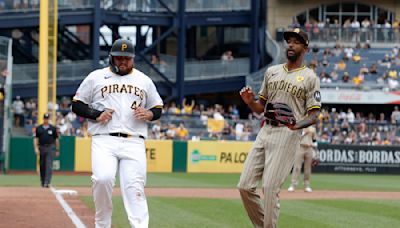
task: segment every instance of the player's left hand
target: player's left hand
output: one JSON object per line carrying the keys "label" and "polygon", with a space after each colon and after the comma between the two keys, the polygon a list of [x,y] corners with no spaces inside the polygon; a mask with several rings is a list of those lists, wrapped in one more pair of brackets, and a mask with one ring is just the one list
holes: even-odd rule
{"label": "player's left hand", "polygon": [[150,111],[142,107],[138,107],[134,112],[134,115],[137,119],[151,121],[153,117],[153,113]]}
{"label": "player's left hand", "polygon": [[313,167],[317,166],[320,162],[320,160],[318,159],[313,159],[311,165],[312,163],[312,167]]}

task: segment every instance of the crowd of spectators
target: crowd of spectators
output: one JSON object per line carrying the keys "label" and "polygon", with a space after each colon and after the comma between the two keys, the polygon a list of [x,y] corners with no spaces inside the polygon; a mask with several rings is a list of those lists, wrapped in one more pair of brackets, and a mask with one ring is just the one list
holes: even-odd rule
{"label": "crowd of spectators", "polygon": [[329,111],[325,109],[322,109],[317,126],[318,135],[320,143],[343,144],[376,145],[400,145],[400,112],[398,106],[395,106],[392,114],[388,117],[383,113],[376,114],[372,113],[353,112],[351,108],[344,110],[337,110],[333,108]]}
{"label": "crowd of spectators", "polygon": [[339,20],[335,19],[332,21],[328,18],[324,21],[320,21],[312,18],[308,21],[306,21],[303,26],[294,17],[292,24],[288,27],[302,27],[309,34],[310,40],[328,41],[339,40],[347,42],[365,42],[369,40],[387,42],[400,42],[400,22],[396,19],[392,21],[388,20],[383,20],[376,23],[367,17],[359,21],[354,18],[349,17],[340,25]]}
{"label": "crowd of spectators", "polygon": [[[250,141],[254,140],[256,135],[263,123],[263,116],[251,112],[246,119],[240,119],[239,111],[235,105],[231,105],[226,108],[218,104],[207,107],[201,104],[196,104],[193,100],[189,102],[185,100],[181,105],[171,102],[165,105],[163,111],[164,114],[160,120],[153,122],[149,125],[149,139],[197,140],[227,140]],[[371,113],[353,112],[350,108],[346,110],[337,110],[333,107],[330,111],[322,108],[317,125],[318,139],[320,143],[343,144],[380,145],[400,145],[400,113],[399,109],[396,105],[391,115],[386,117],[384,113]],[[49,105],[49,110],[56,110],[56,114],[55,123],[61,135],[88,137],[87,126],[88,122],[83,118],[77,116],[70,110],[71,100],[68,98],[63,98],[55,105]],[[37,102],[33,99],[22,100],[21,98],[17,97],[12,104],[14,116],[14,127],[24,128],[27,135],[32,135],[35,129],[37,122]],[[211,120],[220,124],[216,131],[210,123]]]}
{"label": "crowd of spectators", "polygon": [[315,45],[311,48],[311,52],[306,58],[308,66],[315,71],[320,78],[322,87],[333,83],[352,84],[356,88],[363,89],[366,81],[381,86],[382,89],[391,90],[397,90],[399,87],[398,75],[399,77],[400,61],[399,48],[397,45],[390,49],[371,49],[369,45],[362,45],[358,43],[355,47],[345,46],[338,43],[332,48],[326,48],[322,49]]}
{"label": "crowd of spectators", "polygon": [[[77,116],[72,112],[70,108],[71,104],[71,100],[66,97],[62,98],[54,105],[51,103],[48,104],[48,109],[50,113],[54,110],[56,115],[55,119],[55,123],[51,121],[58,129],[61,135],[65,135],[88,136],[87,131],[87,121],[83,118]],[[12,106],[12,110],[14,115],[14,119],[13,126],[17,128],[24,128],[26,135],[33,135],[36,126],[38,118],[37,101],[36,99],[27,99],[23,100],[17,95],[16,98],[13,102]]]}
{"label": "crowd of spectators", "polygon": [[[174,102],[164,105],[163,116],[160,121],[152,124],[149,136],[155,139],[172,139],[185,140],[189,139],[196,140],[204,139],[223,140],[237,140],[246,141],[253,140],[260,124],[260,119],[250,114],[248,119],[242,121],[239,117],[239,111],[235,105],[229,105],[226,110],[222,105],[217,104],[206,107],[203,104],[197,105],[194,100],[187,102],[185,98],[181,105],[178,105]],[[214,124],[219,125],[214,127]]]}
{"label": "crowd of spectators", "polygon": [[24,10],[35,9],[39,9],[39,0],[11,0],[13,1],[0,0],[0,10],[5,10],[3,9],[10,10]]}

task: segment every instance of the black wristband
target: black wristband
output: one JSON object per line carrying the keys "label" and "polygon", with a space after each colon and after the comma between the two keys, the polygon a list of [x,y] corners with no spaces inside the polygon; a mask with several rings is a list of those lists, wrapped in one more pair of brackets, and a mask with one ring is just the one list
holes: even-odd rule
{"label": "black wristband", "polygon": [[80,101],[74,100],[72,103],[72,111],[78,115],[79,116],[90,119],[95,120],[100,116],[103,111],[101,111],[88,107],[90,106]]}
{"label": "black wristband", "polygon": [[153,118],[150,120],[153,121],[159,119],[161,117],[162,109],[157,107],[153,107],[155,108],[152,108],[148,111],[151,111],[153,114]]}

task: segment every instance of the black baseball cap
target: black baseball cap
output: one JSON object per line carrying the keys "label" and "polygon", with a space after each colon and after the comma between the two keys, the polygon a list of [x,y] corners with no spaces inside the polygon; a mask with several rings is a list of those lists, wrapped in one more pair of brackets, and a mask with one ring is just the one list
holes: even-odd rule
{"label": "black baseball cap", "polygon": [[49,113],[45,113],[43,117],[45,119],[49,119],[50,116]]}
{"label": "black baseball cap", "polygon": [[291,37],[295,37],[301,41],[305,46],[307,46],[309,45],[309,41],[307,33],[302,30],[299,28],[295,28],[284,32],[284,38],[286,41]]}
{"label": "black baseball cap", "polygon": [[118,56],[135,57],[134,50],[134,48],[132,42],[126,39],[117,39],[113,44],[110,53],[111,56]]}

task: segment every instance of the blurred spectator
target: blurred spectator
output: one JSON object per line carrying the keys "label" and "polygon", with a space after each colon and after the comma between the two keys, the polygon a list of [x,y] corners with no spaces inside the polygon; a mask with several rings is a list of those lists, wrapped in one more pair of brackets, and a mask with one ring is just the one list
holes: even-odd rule
{"label": "blurred spectator", "polygon": [[237,140],[241,140],[244,130],[244,124],[240,122],[237,122],[235,128],[236,141]]}
{"label": "blurred spectator", "polygon": [[370,49],[371,47],[370,42],[371,41],[367,40],[366,41],[364,44],[363,48],[366,49]]}
{"label": "blurred spectator", "polygon": [[397,89],[399,85],[399,83],[397,79],[397,71],[393,70],[392,70],[388,72],[388,83],[389,89],[393,91],[393,90],[397,90]]}
{"label": "blurred spectator", "polygon": [[338,80],[338,75],[336,71],[337,70],[333,70],[330,74],[330,78],[331,78],[333,82],[337,82]]}
{"label": "blurred spectator", "polygon": [[360,40],[360,22],[358,20],[354,19],[351,24],[351,26],[353,34],[352,38],[352,42],[359,42]]}
{"label": "blurred spectator", "polygon": [[385,84],[385,80],[383,76],[379,76],[381,77],[378,77],[376,81],[378,85],[384,85]]}
{"label": "blurred spectator", "polygon": [[325,48],[323,54],[325,56],[329,57],[333,56],[333,54],[330,49],[331,48]]}
{"label": "blurred spectator", "polygon": [[185,128],[184,123],[180,123],[179,127],[176,130],[176,135],[179,140],[187,140],[189,136],[189,133],[187,129]]}
{"label": "blurred spectator", "polygon": [[357,136],[356,132],[352,130],[347,136],[344,141],[344,144],[357,144]]}
{"label": "blurred spectator", "polygon": [[369,72],[372,74],[377,74],[378,73],[378,69],[377,64],[373,63],[370,68]]}
{"label": "blurred spectator", "polygon": [[375,122],[378,124],[378,128],[380,132],[387,132],[389,128],[388,128],[387,124],[387,120],[385,119],[385,115],[384,113],[380,113],[379,115],[379,119]]}
{"label": "blurred spectator", "polygon": [[339,116],[339,121],[342,122],[346,120],[347,120],[347,115],[345,111],[341,110],[340,109]]}
{"label": "blurred spectator", "polygon": [[385,20],[385,23],[383,25],[383,31],[384,41],[388,41],[389,39],[389,32],[391,28],[391,25],[389,21],[387,20]]}
{"label": "blurred spectator", "polygon": [[319,49],[318,45],[314,44],[312,48],[312,53],[316,55],[319,51]]}
{"label": "blurred spectator", "polygon": [[232,51],[228,50],[226,51],[222,54],[221,59],[223,62],[229,62],[234,60],[234,58],[232,54]]}
{"label": "blurred spectator", "polygon": [[177,107],[175,102],[171,102],[171,103],[167,111],[169,115],[170,114],[180,114],[180,109]]}
{"label": "blurred spectator", "polygon": [[191,104],[187,104],[186,102],[186,98],[184,98],[182,102],[182,108],[183,106],[182,113],[183,114],[189,114],[189,115],[193,113],[193,109],[195,105],[195,101],[193,100],[192,99]]}
{"label": "blurred spectator", "polygon": [[374,145],[380,145],[382,144],[381,140],[381,136],[380,132],[379,132],[377,127],[375,127],[372,129],[371,136],[371,144]]}
{"label": "blurred spectator", "polygon": [[347,121],[351,124],[353,124],[355,120],[355,116],[352,110],[352,109],[349,108],[347,112]]}
{"label": "blurred spectator", "polygon": [[89,137],[88,126],[88,121],[86,121],[88,120],[84,121],[79,129],[77,129],[76,134],[78,136],[82,137],[87,138]]}
{"label": "blurred spectator", "polygon": [[316,71],[318,64],[318,62],[316,58],[313,58],[310,62],[309,66],[312,70]]}
{"label": "blurred spectator", "polygon": [[360,73],[366,75],[364,74],[369,74],[369,70],[366,64],[362,64],[364,65],[360,68]]}
{"label": "blurred spectator", "polygon": [[23,127],[24,125],[24,121],[25,107],[24,103],[21,99],[20,96],[16,96],[16,98],[13,102],[12,104],[12,108],[14,115],[14,126],[19,127]]}
{"label": "blurred spectator", "polygon": [[174,124],[168,124],[168,127],[166,131],[166,139],[174,139],[176,135],[176,125]]}
{"label": "blurred spectator", "polygon": [[391,66],[391,62],[389,54],[385,54],[384,59],[383,58],[380,62],[379,60],[380,65],[385,67],[390,68]]}
{"label": "blurred spectator", "polygon": [[361,59],[361,57],[359,53],[356,53],[352,58],[353,62],[356,63],[360,63]]}
{"label": "blurred spectator", "polygon": [[225,121],[224,127],[222,131],[222,137],[224,140],[228,140],[232,139],[233,141],[232,135],[234,135],[234,131],[232,127],[229,123],[228,121]]}
{"label": "blurred spectator", "polygon": [[366,121],[368,124],[375,124],[376,123],[376,119],[374,114],[373,113],[369,113],[368,116],[368,117]]}
{"label": "blurred spectator", "polygon": [[161,73],[165,73],[166,71],[166,67],[167,65],[165,61],[161,60],[159,55],[157,54],[152,54],[151,57],[151,62]]}
{"label": "blurred spectator", "polygon": [[58,122],[57,123],[57,127],[59,130],[61,135],[72,135],[71,127],[69,123],[65,118],[61,116]]}
{"label": "blurred spectator", "polygon": [[237,105],[229,105],[228,110],[228,114],[229,112],[230,117],[232,120],[236,120],[239,119],[239,112],[236,106]]}
{"label": "blurred spectator", "polygon": [[371,26],[371,24],[368,18],[366,16],[363,21],[361,23],[361,40],[368,40],[370,39],[369,34],[369,30]]}
{"label": "blurred spectator", "polygon": [[332,81],[328,73],[325,72],[325,69],[323,69],[320,74],[320,79],[322,83],[332,83]]}
{"label": "blurred spectator", "polygon": [[216,120],[224,120],[222,107],[220,105],[216,104],[215,107],[215,109],[213,114],[213,118]]}
{"label": "blurred spectator", "polygon": [[395,19],[392,24],[393,33],[394,37],[394,41],[397,43],[399,43],[400,41],[400,25],[399,20]]}
{"label": "blurred spectator", "polygon": [[325,57],[324,55],[322,62],[321,60],[321,65],[324,69],[325,68],[329,67],[329,62],[326,55]]}
{"label": "blurred spectator", "polygon": [[392,124],[396,124],[400,123],[400,112],[398,106],[395,106],[393,112],[392,110],[391,118],[391,122]]}
{"label": "blurred spectator", "polygon": [[359,87],[364,81],[364,74],[360,73],[356,76],[354,77],[353,78],[353,82],[356,87]]}
{"label": "blurred spectator", "polygon": [[353,48],[349,47],[346,47],[344,50],[344,55],[343,60],[347,61],[348,60],[352,59],[353,53],[354,52]]}
{"label": "blurred spectator", "polygon": [[392,53],[394,57],[398,56],[399,52],[399,49],[397,45],[392,49]]}
{"label": "blurred spectator", "polygon": [[342,77],[342,82],[344,83],[348,83],[350,79],[349,73],[348,72],[344,72],[344,73]]}
{"label": "blurred spectator", "polygon": [[335,67],[337,70],[342,71],[346,70],[346,64],[344,60],[340,60],[339,62]]}
{"label": "blurred spectator", "polygon": [[151,130],[151,138],[156,139],[162,139],[161,124],[160,120],[158,120],[152,125]]}

